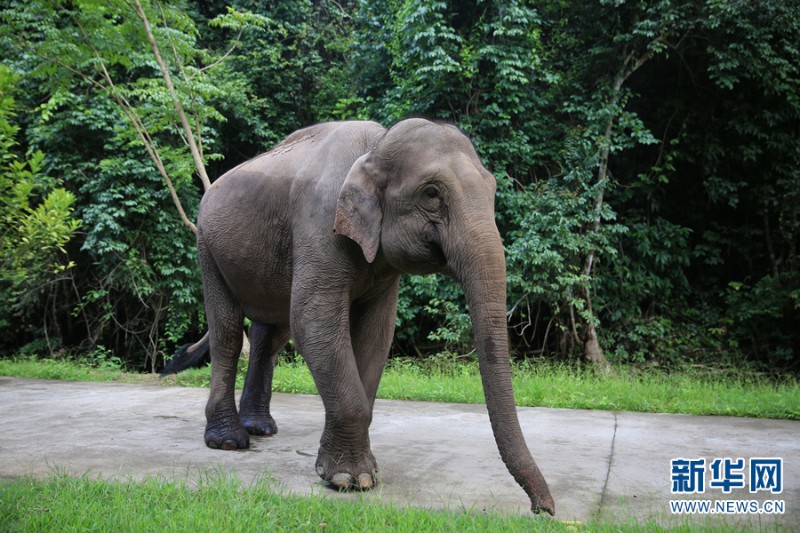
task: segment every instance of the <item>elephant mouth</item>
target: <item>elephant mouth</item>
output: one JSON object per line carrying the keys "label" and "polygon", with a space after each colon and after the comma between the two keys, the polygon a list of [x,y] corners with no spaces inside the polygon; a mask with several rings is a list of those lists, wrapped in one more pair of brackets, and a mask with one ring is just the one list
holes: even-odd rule
{"label": "elephant mouth", "polygon": [[449,272],[448,262],[442,249],[438,243],[428,240],[424,240],[419,244],[415,254],[411,257],[407,256],[400,262],[394,264],[400,271],[408,274],[419,275],[427,275],[445,272]]}
{"label": "elephant mouth", "polygon": [[447,258],[440,244],[442,241],[443,228],[440,223],[433,221],[429,221],[429,228],[425,240],[425,246],[427,250],[428,259],[437,269],[438,272],[448,264]]}
{"label": "elephant mouth", "polygon": [[436,264],[436,267],[440,269],[446,267],[447,263],[447,259],[440,245],[436,242],[432,241],[428,241],[426,244],[432,264]]}

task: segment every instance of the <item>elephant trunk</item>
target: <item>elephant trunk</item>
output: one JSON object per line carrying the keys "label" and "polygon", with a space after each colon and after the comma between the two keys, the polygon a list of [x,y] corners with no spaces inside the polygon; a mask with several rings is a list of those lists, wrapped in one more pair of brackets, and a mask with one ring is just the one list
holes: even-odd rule
{"label": "elephant trunk", "polygon": [[506,273],[504,252],[496,227],[492,223],[490,228],[483,228],[478,235],[473,235],[450,255],[449,266],[462,284],[470,310],[480,369],[487,407],[495,439],[502,459],[512,475],[528,494],[533,512],[546,511],[553,516],[555,511],[554,502],[545,479],[532,457],[523,437],[517,414],[513,393],[508,351],[506,312]]}

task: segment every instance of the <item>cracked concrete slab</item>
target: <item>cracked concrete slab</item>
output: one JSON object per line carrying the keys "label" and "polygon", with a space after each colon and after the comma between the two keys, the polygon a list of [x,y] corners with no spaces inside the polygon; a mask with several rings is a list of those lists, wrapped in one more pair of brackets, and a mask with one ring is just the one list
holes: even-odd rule
{"label": "cracked concrete slab", "polygon": [[[377,400],[371,430],[372,446],[381,468],[378,488],[366,494],[342,494],[323,488],[313,469],[324,418],[322,403],[317,396],[274,394],[272,411],[280,430],[275,437],[253,439],[250,451],[228,452],[208,449],[203,442],[204,410],[208,390],[171,387],[0,378],[0,476],[47,475],[58,469],[74,473],[138,479],[154,474],[190,480],[211,469],[235,473],[245,483],[266,475],[272,476],[281,490],[298,494],[317,494],[336,499],[391,501],[395,504],[435,508],[490,510],[529,514],[527,497],[505,469],[494,442],[485,406]],[[800,528],[800,422],[717,417],[702,417],[519,407],[520,422],[532,452],[549,483],[556,503],[559,520],[652,521],[665,524],[701,520],[743,527]],[[784,492],[779,495],[750,494],[743,489],[728,495],[706,493],[700,497],[784,499],[784,515],[672,516],[667,502],[677,496],[670,494],[670,459],[681,457],[783,457],[784,458]]]}
{"label": "cracked concrete slab", "polygon": [[787,507],[783,516],[755,515],[713,516],[715,522],[756,530],[786,526],[791,530],[800,526],[800,422],[763,419],[635,413],[618,413],[618,426],[611,469],[602,512],[603,516],[621,521],[631,517],[647,516],[660,523],[669,523],[677,520],[670,512],[667,502],[688,497],[671,494],[670,475],[670,460],[676,458],[705,458],[709,464],[716,458],[735,458],[781,457],[784,461],[784,490],[780,495],[767,492],[751,493],[747,490],[735,490],[728,494],[707,488],[705,494],[693,495],[692,499],[739,500],[784,500]]}

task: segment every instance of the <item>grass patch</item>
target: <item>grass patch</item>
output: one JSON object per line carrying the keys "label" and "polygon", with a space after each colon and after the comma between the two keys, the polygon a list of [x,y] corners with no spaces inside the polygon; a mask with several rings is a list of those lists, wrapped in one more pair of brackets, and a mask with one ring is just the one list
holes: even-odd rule
{"label": "grass patch", "polygon": [[[744,372],[723,374],[705,370],[687,369],[671,372],[655,369],[641,370],[631,367],[618,367],[607,373],[601,373],[589,368],[564,365],[523,363],[514,366],[514,388],[517,405],[562,408],[737,416],[799,420],[800,416],[800,384],[795,378],[787,377],[779,381]],[[477,362],[467,362],[422,366],[392,360],[381,383],[379,397],[469,403],[482,403],[484,399]]]}
{"label": "grass patch", "polygon": [[18,377],[72,381],[121,382],[145,383],[155,381],[155,377],[125,372],[117,365],[110,364],[102,365],[93,364],[86,361],[79,361],[67,359],[39,359],[32,357],[22,357],[10,359],[0,359],[0,375]]}
{"label": "grass patch", "polygon": [[[282,494],[267,477],[244,486],[235,476],[216,472],[199,477],[197,481],[176,481],[157,476],[138,481],[108,481],[87,476],[73,477],[61,472],[42,480],[29,477],[0,479],[0,531],[12,532],[89,531],[226,531],[230,532],[275,531],[314,531],[337,532],[362,531],[423,532],[479,531],[528,532],[573,532],[664,531],[663,527],[654,522],[613,524],[600,522],[587,524],[554,520],[547,516],[523,516],[494,512],[482,513],[467,509],[457,512],[437,511],[393,505],[389,502],[343,501],[322,496],[301,497]],[[670,531],[725,531],[723,526],[686,521],[676,523]]]}
{"label": "grass patch", "polygon": [[216,474],[205,477],[194,483],[170,481],[160,477],[150,477],[141,482],[112,482],[59,474],[42,482],[29,478],[0,480],[0,530],[5,531],[244,531],[409,531],[530,531],[533,521],[538,531],[569,531],[568,526],[547,518],[495,514],[434,512],[426,510],[360,502],[339,501],[324,497],[298,497],[281,495],[267,479],[245,486],[234,477]]}
{"label": "grass patch", "polygon": [[[526,406],[734,416],[800,420],[800,384],[795,376],[775,379],[743,371],[722,372],[690,368],[669,372],[658,369],[643,370],[633,367],[617,367],[608,373],[599,373],[589,368],[547,363],[525,363],[514,365],[514,386],[517,405]],[[461,403],[484,403],[483,390],[476,361],[437,357],[422,360],[391,359],[384,373],[378,394],[380,398]],[[62,360],[0,359],[0,375],[38,378],[139,383],[159,383],[158,376],[123,372],[109,364],[93,365]],[[284,356],[276,368],[273,389],[279,392],[317,394],[316,387],[305,363],[298,356]],[[189,370],[160,382],[172,385],[207,387],[210,381],[209,368]],[[241,360],[237,386],[242,387],[247,361]]]}
{"label": "grass patch", "polygon": [[759,375],[743,373],[724,375],[692,369],[670,373],[660,370],[639,371],[628,368],[620,369],[611,376],[599,375],[589,370],[577,371],[557,367],[544,375],[545,369],[536,369],[521,375],[515,385],[518,389],[518,400],[521,405],[531,405],[660,413],[672,413],[800,420],[800,385],[794,377],[776,381]]}

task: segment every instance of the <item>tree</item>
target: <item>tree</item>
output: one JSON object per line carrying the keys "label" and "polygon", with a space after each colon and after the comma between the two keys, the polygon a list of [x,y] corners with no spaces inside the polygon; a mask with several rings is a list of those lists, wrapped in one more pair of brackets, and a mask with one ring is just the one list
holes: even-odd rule
{"label": "tree", "polygon": [[47,349],[52,353],[59,347],[51,339],[58,330],[53,315],[58,312],[57,295],[74,263],[68,260],[65,247],[81,224],[72,214],[75,197],[59,185],[59,180],[46,176],[43,171],[44,154],[40,151],[31,151],[24,158],[18,153],[19,145],[17,138],[20,128],[12,123],[15,113],[14,92],[16,81],[11,70],[0,64],[0,199],[0,291],[4,304],[0,309],[0,328],[4,345],[8,347],[10,339],[33,338],[38,334],[43,335]]}
{"label": "tree", "polygon": [[[631,96],[625,87],[630,77],[655,56],[671,48],[678,48],[695,21],[689,3],[664,0],[656,3],[633,3],[601,2],[603,8],[599,9],[594,3],[571,5],[568,12],[560,15],[579,18],[587,22],[602,9],[604,25],[580,26],[581,35],[567,35],[566,41],[571,45],[576,56],[582,56],[599,66],[593,69],[584,64],[578,73],[566,73],[565,79],[584,85],[584,90],[595,91],[595,97],[587,102],[588,106],[572,105],[567,109],[582,114],[588,127],[585,135],[595,139],[596,147],[595,155],[582,163],[596,167],[596,180],[593,187],[592,220],[586,231],[597,234],[601,232],[606,191],[609,186],[609,159],[611,154],[639,144],[654,144],[655,140],[636,114],[624,109]],[[596,314],[593,309],[591,287],[595,261],[599,249],[590,245],[584,258],[581,274],[585,281],[581,287],[582,313],[585,323],[581,335],[584,357],[591,362],[603,365],[607,364],[596,330]]]}
{"label": "tree", "polygon": [[[699,4],[697,22],[676,52],[654,64],[648,78],[674,79],[674,83],[654,94],[668,105],[647,110],[648,118],[667,140],[661,161],[672,167],[669,181],[650,188],[646,195],[659,201],[654,210],[662,217],[680,221],[691,235],[686,247],[689,294],[681,308],[714,342],[707,348],[717,359],[760,362],[771,368],[797,365],[800,341],[793,325],[800,317],[797,297],[800,286],[796,248],[798,229],[797,192],[800,188],[796,170],[800,157],[796,141],[800,116],[799,100],[800,56],[795,44],[800,38],[800,6],[795,2],[729,3],[708,2]],[[636,84],[644,90],[654,91],[645,78]]]}
{"label": "tree", "polygon": [[[101,100],[86,103],[98,111],[84,126],[109,132],[112,136],[99,144],[115,145],[116,154],[129,150],[132,139],[139,139],[167,187],[170,197],[185,226],[195,229],[181,196],[189,196],[195,209],[198,195],[193,191],[192,176],[195,172],[205,188],[210,184],[205,168],[205,159],[219,156],[205,153],[204,140],[213,139],[214,131],[208,124],[224,120],[210,102],[222,98],[232,87],[225,77],[211,80],[209,67],[222,61],[196,46],[196,27],[182,4],[166,6],[155,3],[122,0],[115,2],[86,1],[68,4],[41,2],[14,3],[2,16],[8,24],[5,32],[21,46],[14,54],[51,94],[41,113],[45,122],[59,115],[65,103],[73,104],[82,99],[74,95],[75,86],[92,90]],[[151,369],[155,367],[160,335],[159,317],[170,308],[165,292],[156,287],[170,287],[175,297],[189,287],[175,279],[159,279],[145,255],[152,244],[97,246],[110,243],[106,237],[96,238],[106,229],[129,223],[125,214],[153,215],[146,198],[158,199],[159,191],[138,191],[137,198],[123,208],[100,207],[109,199],[108,194],[128,196],[136,188],[131,180],[134,161],[116,156],[101,161],[101,173],[115,175],[114,164],[127,169],[128,182],[111,180],[103,191],[96,180],[86,180],[84,176],[75,176],[75,182],[84,184],[81,193],[102,195],[106,200],[84,204],[85,221],[95,226],[88,234],[83,248],[96,258],[112,255],[121,260],[130,274],[122,281],[137,300],[154,299],[143,307],[153,311],[145,321],[130,305],[127,312],[118,309],[109,288],[120,283],[113,261],[97,261],[104,273],[97,288],[86,290],[78,310],[86,316],[92,306],[99,305],[88,336],[95,342],[112,321],[130,337],[146,336]],[[161,257],[161,273],[170,276],[179,270],[196,274],[188,239],[181,237],[183,258]],[[245,23],[264,22],[263,17],[245,16],[231,11],[209,23],[243,30]],[[129,128],[98,124],[94,120],[111,119],[102,100],[107,98],[128,121]],[[165,237],[169,232],[159,214],[145,223],[161,225]],[[184,148],[192,154],[193,169],[182,162]],[[185,296],[183,301],[197,312],[197,298]],[[87,163],[73,158],[76,172]],[[54,139],[47,134],[41,141],[48,144]],[[171,60],[161,51],[169,49]],[[186,326],[186,309],[181,320]],[[154,27],[150,20],[161,22]],[[182,335],[173,330],[170,336]]]}

